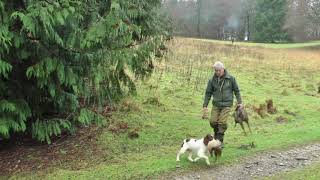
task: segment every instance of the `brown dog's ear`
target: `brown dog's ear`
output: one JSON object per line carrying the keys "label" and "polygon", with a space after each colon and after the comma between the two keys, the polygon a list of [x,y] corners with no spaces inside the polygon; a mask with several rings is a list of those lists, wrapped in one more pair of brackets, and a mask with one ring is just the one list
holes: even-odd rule
{"label": "brown dog's ear", "polygon": [[213,138],[211,134],[207,134],[204,138],[203,143],[207,146],[209,142],[209,141],[213,140]]}

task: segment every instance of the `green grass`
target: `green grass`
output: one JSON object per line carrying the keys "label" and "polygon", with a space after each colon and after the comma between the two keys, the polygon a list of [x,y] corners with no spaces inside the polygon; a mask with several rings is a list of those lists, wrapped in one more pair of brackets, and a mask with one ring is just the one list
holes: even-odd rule
{"label": "green grass", "polygon": [[318,180],[320,176],[320,170],[319,172],[320,167],[320,163],[318,161],[318,163],[311,165],[308,166],[301,169],[299,169],[288,172],[277,174],[271,177],[266,178],[264,179],[275,180],[280,180],[284,179],[297,180],[305,179],[312,180]]}
{"label": "green grass", "polygon": [[[10,177],[14,179],[144,179],[155,179],[159,174],[171,172],[176,170],[175,156],[184,138],[191,137],[201,137],[212,131],[207,121],[200,118],[204,92],[207,81],[212,74],[210,67],[214,58],[218,58],[225,62],[228,69],[237,79],[240,86],[243,98],[249,112],[253,135],[244,136],[239,126],[235,129],[231,118],[225,139],[226,146],[219,164],[235,163],[244,156],[248,156],[265,150],[287,148],[293,145],[309,143],[320,140],[320,126],[318,122],[320,115],[319,96],[310,96],[305,93],[316,94],[316,86],[320,83],[319,64],[315,64],[312,58],[318,59],[317,53],[309,57],[310,61],[303,64],[289,54],[282,53],[279,57],[278,52],[259,50],[252,51],[251,46],[244,49],[233,49],[214,43],[195,42],[187,39],[179,39],[175,42],[168,45],[172,51],[167,58],[158,64],[155,72],[146,82],[137,82],[138,95],[126,99],[119,106],[125,105],[128,111],[116,111],[113,116],[118,121],[128,122],[130,129],[139,128],[139,139],[129,139],[127,133],[113,134],[106,129],[98,138],[99,146],[103,147],[108,153],[105,162],[87,169],[73,170],[58,167],[35,173],[27,172]],[[251,107],[256,106],[272,98],[277,109],[277,114],[262,118],[255,113]],[[182,171],[207,168],[204,161],[197,163],[190,163],[184,155],[181,162]],[[258,146],[254,149],[248,150],[242,150],[238,148],[241,144],[247,144],[253,141]],[[274,119],[281,115],[289,118],[287,123],[279,124]],[[298,114],[294,116],[285,114],[284,109]],[[218,166],[214,162],[211,166]]]}

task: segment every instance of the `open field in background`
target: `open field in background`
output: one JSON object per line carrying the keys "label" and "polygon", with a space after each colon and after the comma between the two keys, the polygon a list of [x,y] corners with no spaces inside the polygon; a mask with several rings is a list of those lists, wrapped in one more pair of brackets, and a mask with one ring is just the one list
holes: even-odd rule
{"label": "open field in background", "polygon": [[[102,160],[85,168],[76,170],[68,167],[67,163],[53,169],[34,173],[27,172],[15,175],[11,179],[22,178],[75,179],[99,178],[118,179],[141,179],[147,177],[151,179],[156,178],[158,174],[176,171],[175,155],[185,137],[201,137],[212,131],[207,121],[200,118],[201,114],[204,92],[208,80],[212,75],[211,65],[217,60],[224,62],[229,72],[236,77],[240,87],[244,102],[249,114],[253,135],[244,136],[240,127],[233,128],[233,118],[229,122],[229,127],[225,136],[226,146],[221,160],[211,167],[236,162],[242,157],[251,155],[257,152],[294,146],[320,140],[320,95],[317,91],[320,84],[320,46],[304,47],[309,44],[278,45],[243,43],[232,44],[209,40],[199,40],[188,38],[175,38],[168,43],[169,51],[168,55],[156,64],[155,73],[147,80],[143,82],[137,82],[138,95],[122,100],[109,125],[97,139],[98,146],[106,153],[102,155],[92,155],[92,158],[98,158]],[[207,168],[204,161],[191,164],[184,155],[182,159],[180,172],[190,169]],[[273,114],[267,114],[264,104],[269,98],[273,100],[277,113]],[[245,150],[238,147],[253,142],[258,146],[252,149]],[[129,138],[132,132],[138,134],[138,138]],[[285,46],[290,49],[280,48]]]}
{"label": "open field in background", "polygon": [[[315,47],[320,45],[320,41],[312,41],[296,43],[262,43],[244,42],[239,42],[235,41],[234,44],[235,45],[248,46],[262,47],[269,48],[298,48],[311,47]],[[228,44],[232,44],[232,42],[230,41],[215,40],[207,39],[194,39],[203,41],[210,42],[217,44],[224,44],[224,45]],[[195,38],[191,38],[189,39],[193,39]]]}

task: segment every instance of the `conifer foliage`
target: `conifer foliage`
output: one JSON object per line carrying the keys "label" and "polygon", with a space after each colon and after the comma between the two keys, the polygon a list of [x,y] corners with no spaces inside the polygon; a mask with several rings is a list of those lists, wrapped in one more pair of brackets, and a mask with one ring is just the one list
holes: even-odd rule
{"label": "conifer foliage", "polygon": [[161,5],[161,0],[40,0],[0,0],[0,7],[0,138],[8,138],[15,132],[23,132],[31,134],[35,139],[50,143],[50,137],[58,135],[67,130],[72,132],[77,125],[88,125],[94,123],[102,124],[105,118],[102,116],[103,106],[124,95],[135,92],[134,80],[138,78],[144,78],[152,73],[154,57],[161,54],[164,41],[170,34],[166,18],[158,12]]}

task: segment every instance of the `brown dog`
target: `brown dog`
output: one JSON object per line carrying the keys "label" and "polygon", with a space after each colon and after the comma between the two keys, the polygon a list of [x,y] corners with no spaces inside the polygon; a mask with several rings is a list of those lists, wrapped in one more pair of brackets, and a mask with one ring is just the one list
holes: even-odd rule
{"label": "brown dog", "polygon": [[244,107],[237,106],[237,108],[236,108],[234,113],[235,125],[234,127],[236,127],[236,124],[239,123],[245,134],[246,136],[247,134],[244,128],[243,122],[247,122],[246,123],[249,129],[249,130],[251,134],[251,128],[250,128],[248,115],[245,109],[244,108]]}

